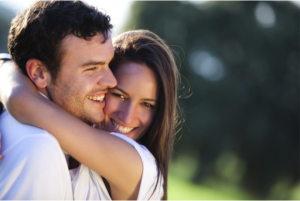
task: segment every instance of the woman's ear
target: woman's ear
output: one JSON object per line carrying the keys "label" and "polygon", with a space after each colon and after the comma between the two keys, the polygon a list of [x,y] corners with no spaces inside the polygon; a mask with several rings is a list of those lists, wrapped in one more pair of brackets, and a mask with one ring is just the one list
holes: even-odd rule
{"label": "woman's ear", "polygon": [[34,83],[38,88],[46,88],[48,83],[49,79],[51,79],[50,75],[43,63],[40,60],[36,59],[31,59],[27,61],[26,66],[26,70],[29,77]]}

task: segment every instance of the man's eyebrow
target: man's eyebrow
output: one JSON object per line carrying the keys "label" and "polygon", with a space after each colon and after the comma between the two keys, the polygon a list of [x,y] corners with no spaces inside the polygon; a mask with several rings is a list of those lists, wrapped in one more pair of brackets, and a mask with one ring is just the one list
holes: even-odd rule
{"label": "man's eyebrow", "polygon": [[100,62],[94,61],[91,61],[87,62],[81,65],[82,67],[94,65],[105,65],[105,62],[99,61]]}
{"label": "man's eyebrow", "polygon": [[[123,90],[119,88],[117,86],[115,87],[114,88],[120,91],[126,95],[127,96],[129,96],[128,93],[127,93]],[[157,100],[153,99],[149,99],[145,98],[147,99],[142,99],[142,100],[146,101],[159,102]]]}

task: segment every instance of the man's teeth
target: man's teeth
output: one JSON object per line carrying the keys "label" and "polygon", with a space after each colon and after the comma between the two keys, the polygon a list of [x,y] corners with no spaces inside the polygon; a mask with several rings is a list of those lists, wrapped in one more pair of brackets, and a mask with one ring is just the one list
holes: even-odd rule
{"label": "man's teeth", "polygon": [[128,133],[134,129],[135,128],[125,127],[118,124],[112,120],[112,123],[114,127],[115,127],[118,132],[126,134],[127,133]]}
{"label": "man's teeth", "polygon": [[104,100],[105,96],[106,95],[103,95],[99,96],[87,96],[88,99],[97,101],[102,102]]}

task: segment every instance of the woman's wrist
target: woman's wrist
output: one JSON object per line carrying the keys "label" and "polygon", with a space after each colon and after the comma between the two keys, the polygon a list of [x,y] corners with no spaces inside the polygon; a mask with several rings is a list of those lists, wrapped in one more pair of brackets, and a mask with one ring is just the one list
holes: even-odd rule
{"label": "woman's wrist", "polygon": [[1,59],[6,60],[4,59],[8,60],[11,60],[11,58],[9,54],[7,53],[0,53],[0,59],[3,60]]}
{"label": "woman's wrist", "polygon": [[[6,53],[2,54],[4,53],[0,54],[0,68],[6,61],[11,60],[10,57],[10,55],[8,54],[4,54]],[[0,101],[0,116],[3,110],[3,105]],[[1,159],[1,155],[0,157]]]}
{"label": "woman's wrist", "polygon": [[20,84],[13,79],[18,71],[17,67],[15,65],[11,60],[6,60],[0,67],[0,101],[7,109],[7,106],[8,100],[11,94],[14,89],[20,86]]}
{"label": "woman's wrist", "polygon": [[4,59],[0,59],[0,67],[2,67],[5,62],[10,61],[12,60]]}
{"label": "woman's wrist", "polygon": [[7,61],[11,61],[10,55],[6,53],[0,53],[0,67]]}

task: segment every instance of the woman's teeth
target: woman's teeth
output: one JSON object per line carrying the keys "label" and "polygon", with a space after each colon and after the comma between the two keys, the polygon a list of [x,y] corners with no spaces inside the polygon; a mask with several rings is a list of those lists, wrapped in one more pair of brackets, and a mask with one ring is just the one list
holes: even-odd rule
{"label": "woman's teeth", "polygon": [[105,96],[104,94],[100,96],[87,96],[88,99],[101,102],[104,100]]}
{"label": "woman's teeth", "polygon": [[117,131],[124,134],[128,133],[134,129],[135,128],[125,127],[118,124],[112,120],[112,123],[114,127],[115,127]]}

